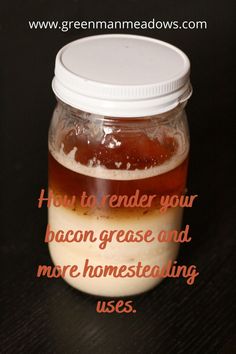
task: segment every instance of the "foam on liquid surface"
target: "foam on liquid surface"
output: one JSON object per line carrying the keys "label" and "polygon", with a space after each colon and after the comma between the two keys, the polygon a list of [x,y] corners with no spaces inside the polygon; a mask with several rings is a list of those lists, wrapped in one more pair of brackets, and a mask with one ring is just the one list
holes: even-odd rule
{"label": "foam on liquid surface", "polygon": [[[90,161],[86,166],[75,160],[75,156],[77,149],[75,146],[68,154],[64,154],[64,146],[62,142],[61,147],[59,152],[54,149],[51,144],[49,146],[49,150],[53,157],[57,161],[62,165],[72,171],[78,173],[88,176],[96,178],[106,179],[113,180],[132,180],[143,179],[152,177],[160,175],[172,170],[178,166],[184,161],[187,156],[188,152],[188,147],[184,153],[179,155],[177,154],[162,164],[158,166],[153,167],[144,169],[129,170],[129,165],[127,164],[125,169],[109,169],[101,165],[99,160],[95,161]],[[97,166],[92,166],[90,165],[96,161]],[[116,162],[117,167],[119,167],[119,161]]]}

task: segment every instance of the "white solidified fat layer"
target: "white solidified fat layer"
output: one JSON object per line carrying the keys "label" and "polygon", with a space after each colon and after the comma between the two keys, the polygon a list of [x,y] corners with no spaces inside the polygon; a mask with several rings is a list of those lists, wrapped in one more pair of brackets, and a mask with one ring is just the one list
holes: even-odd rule
{"label": "white solidified fat layer", "polygon": [[[94,159],[90,160],[88,165],[81,164],[75,160],[75,155],[77,151],[77,147],[75,147],[67,154],[64,153],[64,145],[62,142],[61,147],[59,152],[54,149],[49,143],[49,150],[53,157],[62,165],[72,171],[88,176],[96,178],[106,179],[113,180],[132,180],[143,179],[153,177],[167,172],[172,170],[181,164],[186,158],[188,153],[189,147],[186,148],[183,154],[177,154],[161,165],[148,168],[142,169],[129,170],[130,166],[129,162],[126,163],[125,169],[122,168],[124,167],[120,161],[115,162],[116,166],[122,169],[109,169],[104,166],[100,165],[100,160]],[[96,166],[92,165],[96,164]]]}
{"label": "white solidified fat layer", "polygon": [[[65,230],[93,230],[98,239],[97,243],[85,242],[62,243],[54,242],[49,243],[49,248],[53,262],[57,265],[70,265],[77,264],[81,272],[86,258],[89,259],[91,265],[119,265],[123,264],[128,266],[137,264],[140,260],[143,265],[148,264],[152,265],[156,264],[161,267],[166,264],[169,260],[174,260],[178,252],[179,244],[173,242],[169,243],[160,243],[156,240],[150,243],[143,242],[139,243],[119,243],[115,241],[108,243],[105,250],[99,249],[99,234],[103,229],[110,230],[148,230],[152,230],[154,236],[158,234],[161,230],[176,230],[180,229],[182,214],[182,208],[173,208],[162,214],[157,210],[151,210],[146,214],[134,214],[130,217],[127,211],[127,217],[116,216],[113,212],[109,218],[101,216],[97,213],[90,215],[86,215],[61,207],[57,208],[53,206],[49,208],[49,223],[52,231]],[[111,277],[101,278],[94,278],[84,277],[72,278],[67,275],[65,279],[70,285],[78,289],[92,294],[108,296],[121,296],[138,294],[149,289],[159,283],[161,279],[127,278],[115,278]]]}
{"label": "white solidified fat layer", "polygon": [[[149,243],[119,243],[115,241],[108,243],[105,251],[99,248],[99,240],[95,243],[85,242],[62,243],[54,242],[49,243],[49,248],[53,262],[57,265],[67,265],[77,264],[81,270],[87,257],[90,261],[90,265],[135,265],[140,260],[144,266],[146,264],[152,265],[157,264],[161,267],[166,264],[169,260],[174,260],[178,252],[179,244],[175,243],[160,243],[156,241]],[[81,212],[75,212],[62,207],[58,208],[52,206],[49,210],[49,224],[54,231],[61,230],[94,230],[97,237],[103,229],[110,230],[144,230],[151,229],[156,236],[161,230],[178,230],[181,224],[182,212],[182,208],[173,208],[162,214],[157,210],[149,210],[147,214],[138,213],[136,214],[128,211],[124,217],[111,212],[109,218],[97,213],[85,215]],[[143,169],[129,170],[130,166],[127,161],[126,169],[114,170],[116,169],[108,169],[100,164],[100,161],[93,159],[87,166],[75,161],[76,146],[68,155],[63,152],[63,143],[59,152],[49,145],[49,149],[53,157],[63,166],[77,173],[97,178],[116,180],[134,180],[147,178],[159,175],[172,170],[182,163],[187,156],[188,152],[188,146],[185,150],[185,153],[177,155],[159,166]],[[78,289],[92,294],[106,296],[125,296],[137,294],[148,290],[160,282],[162,279],[145,278],[115,278],[111,277],[101,278],[82,278],[84,277],[72,278],[67,275],[65,279],[70,285]],[[118,167],[123,168],[119,161],[115,162]]]}

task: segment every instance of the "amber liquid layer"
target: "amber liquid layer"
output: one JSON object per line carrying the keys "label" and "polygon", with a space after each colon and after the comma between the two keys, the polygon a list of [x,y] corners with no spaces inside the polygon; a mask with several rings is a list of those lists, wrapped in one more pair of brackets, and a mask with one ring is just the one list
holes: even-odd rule
{"label": "amber liquid layer", "polygon": [[49,187],[55,192],[61,195],[66,195],[70,196],[75,195],[80,196],[84,190],[87,195],[95,195],[98,199],[105,195],[112,194],[132,196],[136,190],[140,190],[140,195],[152,195],[156,194],[157,196],[166,195],[180,195],[184,193],[187,173],[188,157],[177,167],[163,174],[148,178],[133,180],[114,180],[90,177],[73,171],[63,166],[55,160],[53,156],[49,152]]}

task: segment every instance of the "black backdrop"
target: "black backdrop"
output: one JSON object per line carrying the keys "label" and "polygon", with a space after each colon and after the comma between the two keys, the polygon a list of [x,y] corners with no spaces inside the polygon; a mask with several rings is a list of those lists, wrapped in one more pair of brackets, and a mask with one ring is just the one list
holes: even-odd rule
{"label": "black backdrop", "polygon": [[[117,1],[95,1],[30,0],[1,2],[1,65],[0,69],[1,109],[1,168],[3,180],[1,186],[2,207],[1,236],[1,353],[8,353],[156,353],[160,354],[179,353],[236,353],[234,335],[235,314],[234,293],[235,226],[234,186],[235,182],[234,159],[235,138],[233,108],[233,78],[235,67],[233,26],[235,9],[234,1],[153,0],[144,2],[135,0]],[[179,258],[180,263],[197,265],[200,275],[193,286],[186,285],[185,279],[167,280],[151,292],[133,299],[138,313],[130,315],[102,315],[95,312],[96,299],[74,290],[58,279],[36,278],[37,264],[50,264],[47,247],[43,242],[46,223],[46,209],[37,209],[37,199],[41,188],[47,186],[47,131],[55,100],[51,88],[55,56],[60,47],[74,39],[89,35],[100,34],[106,31],[72,30],[64,33],[51,30],[29,30],[28,20],[149,20],[154,17],[161,20],[208,20],[208,30],[169,30],[129,31],[129,33],[146,35],[165,40],[181,48],[189,56],[192,66],[191,80],[194,88],[194,93],[187,108],[191,137],[191,154],[188,185],[189,194],[199,194],[199,199],[193,208],[185,211],[185,222],[190,224],[193,241],[189,245],[182,246]]]}

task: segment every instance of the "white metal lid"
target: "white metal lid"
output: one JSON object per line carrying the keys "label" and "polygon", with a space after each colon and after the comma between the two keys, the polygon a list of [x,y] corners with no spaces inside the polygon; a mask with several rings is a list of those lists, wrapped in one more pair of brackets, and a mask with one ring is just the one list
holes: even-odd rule
{"label": "white metal lid", "polygon": [[53,91],[59,99],[73,107],[92,113],[117,117],[137,117],[161,113],[172,109],[177,106],[180,102],[189,98],[191,94],[191,86],[189,81],[190,63],[186,55],[179,49],[167,43],[151,38],[139,36],[120,34],[100,35],[83,38],[70,43],[62,48],[57,54],[55,66],[55,76],[52,83]]}

